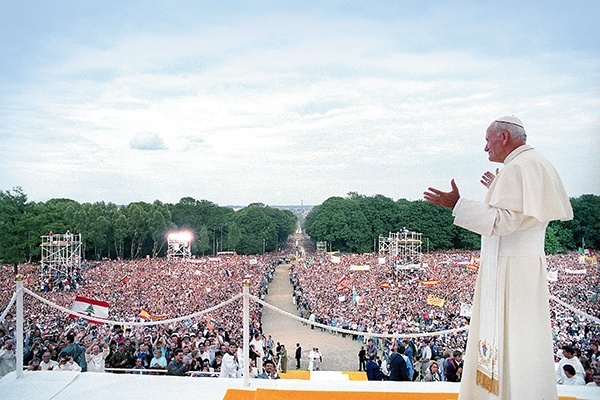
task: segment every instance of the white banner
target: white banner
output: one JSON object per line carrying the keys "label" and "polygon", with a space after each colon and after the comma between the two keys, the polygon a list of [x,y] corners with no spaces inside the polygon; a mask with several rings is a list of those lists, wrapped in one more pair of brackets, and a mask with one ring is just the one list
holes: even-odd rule
{"label": "white banner", "polygon": [[472,310],[471,309],[472,305],[470,304],[465,303],[461,303],[460,310],[460,316],[469,317],[471,317]]}
{"label": "white banner", "polygon": [[366,271],[370,270],[370,266],[368,265],[351,265],[350,268],[350,270],[355,271]]}
{"label": "white banner", "polygon": [[574,269],[565,268],[565,272],[569,274],[576,274],[580,275],[587,274],[587,270],[585,269],[574,270]]}

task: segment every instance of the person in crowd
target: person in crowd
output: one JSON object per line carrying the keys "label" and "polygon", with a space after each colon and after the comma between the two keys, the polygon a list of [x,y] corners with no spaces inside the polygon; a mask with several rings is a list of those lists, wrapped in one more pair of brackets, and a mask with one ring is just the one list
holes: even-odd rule
{"label": "person in crowd", "polygon": [[571,365],[575,371],[576,375],[582,378],[582,380],[585,375],[585,371],[583,366],[580,361],[575,355],[575,350],[572,346],[568,345],[564,345],[562,348],[562,354],[563,356],[560,360],[557,367],[555,379],[557,384],[563,384],[570,379],[565,373],[564,366],[567,365]]}
{"label": "person in crowd", "polygon": [[403,339],[401,342],[405,349],[404,355],[406,356],[406,361],[409,372],[409,377],[411,377],[411,381],[415,379],[414,363],[414,355],[412,347],[409,339]]}
{"label": "person in crowd", "polygon": [[419,375],[422,379],[425,375],[428,369],[429,369],[429,365],[432,359],[432,350],[430,346],[430,339],[425,338],[420,349],[420,366]]}
{"label": "person in crowd", "polygon": [[285,374],[286,372],[287,374],[287,367],[288,357],[287,350],[284,344],[281,344],[279,349],[277,353],[278,353],[280,368],[281,372]]}
{"label": "person in crowd", "polygon": [[[87,372],[105,372],[105,361],[109,353],[109,346],[104,340],[102,336],[99,336],[87,349],[85,353],[87,368]],[[103,347],[101,352],[100,347]]]}
{"label": "person in crowd", "polygon": [[186,374],[191,368],[191,359],[184,360],[183,350],[179,348],[175,349],[173,359],[169,363],[167,369],[167,374],[169,375],[182,376],[186,376]]}
{"label": "person in crowd", "polygon": [[377,349],[372,338],[367,339],[366,357],[370,358],[372,356],[377,356],[378,354]]}
{"label": "person in crowd", "polygon": [[[552,356],[552,338],[550,326],[546,260],[544,252],[545,230],[551,220],[572,220],[573,214],[569,200],[559,175],[547,159],[526,144],[527,137],[522,120],[513,116],[504,116],[490,123],[485,136],[485,150],[490,161],[504,164],[503,169],[496,174],[485,172],[481,181],[488,189],[486,200],[482,203],[461,197],[455,181],[451,181],[451,192],[446,192],[430,187],[424,194],[425,201],[453,210],[454,224],[481,235],[481,259],[473,303],[466,354],[467,358],[460,388],[460,397],[484,399],[489,398],[554,398],[558,396],[553,377],[555,372]],[[490,354],[498,357],[498,362],[492,364],[489,359]],[[537,385],[530,385],[531,376],[536,376]],[[523,363],[523,359],[537,361]]]}
{"label": "person in crowd", "polygon": [[28,363],[27,368],[28,371],[42,371],[42,369],[40,365],[41,360],[37,358],[34,358]]}
{"label": "person in crowd", "polygon": [[163,369],[167,368],[167,361],[163,354],[163,353],[162,349],[158,348],[154,350],[154,352],[153,357],[150,362],[150,368],[155,369]]}
{"label": "person in crowd", "polygon": [[237,344],[234,342],[229,343],[227,352],[223,356],[221,364],[220,378],[239,378],[238,374],[240,369],[240,365],[238,359]]}
{"label": "person in crowd", "polygon": [[301,365],[302,352],[302,348],[300,345],[300,343],[297,343],[295,351],[296,367],[296,369],[300,369]]}
{"label": "person in crowd", "polygon": [[322,359],[322,354],[318,348],[315,348],[314,358],[313,363],[314,363],[313,366],[314,370],[318,371],[321,369],[321,365],[323,358]]}
{"label": "person in crowd", "polygon": [[66,346],[60,352],[68,355],[72,357],[75,362],[80,366],[83,372],[87,372],[87,365],[85,353],[86,351],[86,347],[80,343],[80,341],[84,335],[83,332],[75,334],[71,332],[65,336]]}
{"label": "person in crowd", "polygon": [[400,344],[395,347],[395,351],[391,354],[390,358],[389,367],[389,381],[411,381],[404,356],[405,347]]}
{"label": "person in crowd", "polygon": [[446,381],[451,382],[461,382],[463,374],[463,365],[464,365],[462,352],[459,350],[454,350],[452,354],[452,358],[447,359],[446,362],[445,373]]}
{"label": "person in crowd", "polygon": [[147,373],[146,368],[144,365],[144,359],[141,357],[136,357],[135,359],[135,363],[132,369],[131,374],[144,375],[146,375],[148,372]]}
{"label": "person in crowd", "polygon": [[42,356],[42,360],[39,365],[40,365],[42,371],[46,371],[50,370],[50,371],[57,367],[59,363],[56,361],[51,359],[52,355],[50,351],[45,351]]}
{"label": "person in crowd", "polygon": [[317,356],[316,349],[314,346],[310,351],[308,355],[308,369],[309,371],[313,371],[315,368],[315,360]]}
{"label": "person in crowd", "polygon": [[431,361],[429,367],[424,376],[422,380],[426,382],[437,382],[442,381],[442,377],[440,371],[439,364],[435,361]]}
{"label": "person in crowd", "polygon": [[264,372],[258,375],[257,378],[262,379],[280,379],[275,364],[272,360],[266,360],[264,364]]}
{"label": "person in crowd", "polygon": [[367,361],[366,351],[363,345],[361,347],[358,353],[359,363],[359,367],[358,371],[366,371],[366,359]]}
{"label": "person in crowd", "polygon": [[255,361],[258,369],[262,372],[262,365],[265,355],[265,342],[261,334],[260,333],[256,333],[250,343],[250,345],[254,347],[255,352],[258,354]]}
{"label": "person in crowd", "polygon": [[73,357],[65,353],[61,353],[59,356],[59,360],[58,365],[54,370],[55,371],[68,371],[81,372],[82,368],[73,360]]}
{"label": "person in crowd", "polygon": [[593,371],[592,382],[587,383],[587,386],[592,386],[600,388],[600,369],[597,369]]}
{"label": "person in crowd", "polygon": [[381,381],[382,379],[382,375],[379,364],[375,361],[377,356],[371,356],[366,363],[365,368],[366,373],[367,375],[367,379],[370,381]]}
{"label": "person in crowd", "polygon": [[562,378],[561,385],[569,385],[582,386],[586,384],[584,378],[576,372],[575,368],[570,364],[566,364],[561,367],[566,378]]}

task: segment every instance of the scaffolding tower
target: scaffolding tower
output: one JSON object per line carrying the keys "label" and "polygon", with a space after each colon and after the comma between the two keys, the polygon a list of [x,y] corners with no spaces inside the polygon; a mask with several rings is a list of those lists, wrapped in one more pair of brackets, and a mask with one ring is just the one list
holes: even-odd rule
{"label": "scaffolding tower", "polygon": [[191,243],[192,237],[189,232],[177,232],[168,234],[167,239],[168,246],[167,253],[167,258],[169,259],[177,257],[186,259],[191,257]]}
{"label": "scaffolding tower", "polygon": [[40,284],[43,290],[52,290],[56,288],[63,290],[68,290],[75,287],[80,279],[80,275],[82,255],[82,241],[81,234],[73,234],[68,231],[64,234],[54,234],[51,232],[47,235],[41,236],[41,255]]}
{"label": "scaffolding tower", "polygon": [[316,251],[319,252],[326,252],[327,250],[327,242],[325,241],[320,241],[316,242]]}
{"label": "scaffolding tower", "polygon": [[421,259],[422,249],[422,233],[408,231],[405,227],[401,232],[390,232],[387,238],[382,235],[379,236],[379,255],[388,255],[398,265],[419,263]]}

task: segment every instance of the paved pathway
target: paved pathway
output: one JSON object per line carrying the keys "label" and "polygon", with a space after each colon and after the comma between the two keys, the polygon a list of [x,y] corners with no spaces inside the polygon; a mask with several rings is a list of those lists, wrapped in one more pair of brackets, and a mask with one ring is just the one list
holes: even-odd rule
{"label": "paved pathway", "polygon": [[[302,354],[301,369],[308,369],[308,355],[312,347],[318,347],[324,359],[320,370],[339,371],[354,371],[358,369],[358,354],[361,344],[347,336],[345,338],[322,331],[317,327],[313,330],[308,325],[265,307],[263,311],[263,332],[268,335],[270,334],[275,342],[279,342],[285,345],[288,353],[288,369],[295,369],[295,355],[296,343],[300,343],[303,350]],[[269,285],[269,292],[265,299],[265,302],[290,313],[298,315],[297,311],[292,299],[293,287],[289,281],[290,264],[281,264],[276,268],[273,280]]]}

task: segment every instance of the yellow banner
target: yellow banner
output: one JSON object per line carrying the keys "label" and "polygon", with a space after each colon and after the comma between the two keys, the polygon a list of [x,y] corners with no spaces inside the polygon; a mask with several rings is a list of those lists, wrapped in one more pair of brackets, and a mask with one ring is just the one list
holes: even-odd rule
{"label": "yellow banner", "polygon": [[428,296],[427,300],[427,304],[437,306],[439,307],[443,307],[445,303],[445,299],[439,298],[432,296]]}

